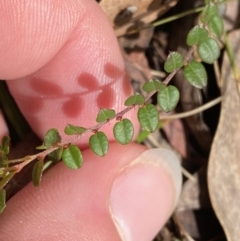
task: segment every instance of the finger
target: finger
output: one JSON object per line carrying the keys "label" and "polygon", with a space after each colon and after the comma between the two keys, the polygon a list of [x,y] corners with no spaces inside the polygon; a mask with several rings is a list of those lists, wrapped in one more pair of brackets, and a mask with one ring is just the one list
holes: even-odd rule
{"label": "finger", "polygon": [[174,208],[180,192],[181,178],[179,163],[176,157],[172,152],[165,149],[154,149],[145,151],[143,146],[132,144],[128,147],[113,144],[107,156],[103,158],[95,157],[88,149],[83,153],[85,161],[81,169],[76,171],[69,170],[60,163],[44,175],[40,188],[35,188],[30,184],[11,199],[3,213],[0,217],[1,235],[2,240],[90,240],[121,240],[146,240],[151,240],[167,220]]}
{"label": "finger", "polygon": [[[124,65],[114,33],[104,14],[95,1],[82,0],[80,5],[84,5],[85,16],[80,11],[81,19],[72,31],[64,45],[54,57],[44,66],[39,70],[32,74],[17,80],[8,82],[9,87],[24,115],[32,127],[41,138],[49,128],[55,127],[59,129],[64,136],[63,131],[66,124],[68,123],[85,127],[93,127],[96,123],[96,117],[100,108],[110,108],[120,112],[124,107],[124,101],[132,92],[127,76],[124,69]],[[110,140],[113,139],[112,128],[114,124],[109,124],[103,129],[107,134]],[[136,113],[130,112],[125,117],[131,118],[137,129]],[[82,144],[86,145],[88,138],[82,140]],[[56,34],[56,32],[48,30],[51,34]],[[35,23],[29,19],[29,23]],[[51,45],[56,44],[52,41]],[[63,19],[66,16],[61,15]]]}
{"label": "finger", "polygon": [[79,1],[74,0],[40,1],[41,2],[36,1],[20,0],[16,2],[15,0],[2,0],[0,3],[1,14],[0,29],[1,29],[0,36],[0,53],[1,51],[0,62],[1,70],[0,75],[0,79],[10,79],[25,76],[37,70],[47,63],[63,46],[73,30],[86,12],[83,4]]}

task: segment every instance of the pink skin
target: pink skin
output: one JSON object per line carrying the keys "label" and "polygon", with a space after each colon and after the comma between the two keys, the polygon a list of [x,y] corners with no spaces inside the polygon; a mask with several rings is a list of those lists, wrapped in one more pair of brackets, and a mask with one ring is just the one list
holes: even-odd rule
{"label": "pink skin", "polygon": [[[1,0],[0,5],[1,14],[0,29],[0,64],[0,79],[7,79],[9,87],[23,113],[36,133],[42,138],[49,128],[55,127],[62,131],[67,123],[90,127],[96,124],[95,119],[99,108],[113,108],[118,111],[124,108],[123,102],[132,92],[131,88],[124,69],[124,65],[115,36],[104,14],[94,0],[52,0],[48,1],[8,0]],[[126,147],[111,143],[109,154],[103,158],[96,157],[87,149],[83,153],[85,162],[80,170],[76,171],[69,170],[61,163],[44,175],[41,187],[37,189],[30,184],[10,200],[5,211],[0,217],[1,235],[0,240],[120,240],[120,236],[113,222],[109,205],[124,194],[124,184],[128,189],[129,183],[123,184],[123,191],[115,192],[113,196],[109,197],[114,180],[118,177],[120,171],[145,150],[143,146],[132,144]],[[142,234],[145,240],[151,240],[164,223],[172,210],[175,194],[172,177],[159,167],[153,167],[137,164],[135,170],[133,186],[141,180],[144,172],[149,177],[145,189],[147,198],[143,204],[139,201],[143,207],[142,219],[146,225],[138,225],[137,221],[131,220],[129,226],[135,234],[136,240],[140,240],[138,236]],[[134,110],[125,116],[132,120],[136,130],[139,128]],[[112,130],[113,122],[103,128],[109,139],[113,140]],[[87,136],[78,143],[82,149],[86,149],[88,140]],[[165,194],[158,197],[154,204],[153,198],[159,190],[164,190]],[[0,135],[6,132],[5,126],[0,118]],[[132,208],[125,207],[126,212],[131,212]],[[161,212],[158,216],[157,206]]]}

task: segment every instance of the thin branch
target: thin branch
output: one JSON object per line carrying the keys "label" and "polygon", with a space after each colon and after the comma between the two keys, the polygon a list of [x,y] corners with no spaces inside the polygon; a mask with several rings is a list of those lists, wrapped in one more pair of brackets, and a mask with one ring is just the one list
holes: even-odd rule
{"label": "thin branch", "polygon": [[177,114],[170,115],[168,116],[160,116],[160,120],[164,120],[179,119],[188,117],[196,114],[201,113],[201,112],[206,110],[221,102],[223,98],[222,96],[219,97],[199,107],[189,111]]}
{"label": "thin branch", "polygon": [[[131,107],[126,107],[126,108],[117,113],[116,113],[114,117],[94,126],[89,128],[83,133],[74,135],[73,137],[67,140],[50,147],[49,147],[45,150],[37,154],[33,155],[26,156],[22,158],[7,161],[9,162],[7,163],[19,163],[10,168],[14,168],[19,172],[28,164],[34,160],[39,158],[44,159],[46,155],[50,154],[51,153],[60,147],[63,147],[72,143],[79,139],[86,134],[90,132],[95,132],[102,128],[105,125],[110,121],[115,119],[119,117],[122,117],[127,113],[135,107],[133,106],[129,106]],[[174,71],[167,76],[163,83],[168,84],[173,77],[179,70],[180,68]],[[191,48],[186,55],[184,59],[184,63],[186,64],[189,60],[190,59],[194,49],[192,48]],[[157,94],[157,90],[154,91],[150,93],[148,93],[145,97],[145,104],[156,92]]]}

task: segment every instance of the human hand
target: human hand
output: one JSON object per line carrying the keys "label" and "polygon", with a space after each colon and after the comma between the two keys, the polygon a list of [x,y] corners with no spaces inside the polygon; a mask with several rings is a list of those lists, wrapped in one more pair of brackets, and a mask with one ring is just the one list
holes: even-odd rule
{"label": "human hand", "polygon": [[[54,127],[61,131],[67,123],[90,127],[95,124],[96,114],[101,107],[114,109],[118,111],[122,109],[124,101],[131,93],[131,88],[124,70],[124,65],[115,36],[105,16],[95,1],[91,0],[32,1],[24,0],[4,0],[0,2],[1,16],[0,27],[1,31],[0,50],[0,79],[8,79],[8,85],[21,110],[35,132],[42,138],[48,129]],[[147,241],[152,239],[167,220],[174,208],[180,193],[181,179],[179,164],[174,154],[167,150],[161,149],[146,150],[143,146],[135,144],[124,146],[112,142],[107,155],[102,158],[96,156],[87,148],[87,136],[78,143],[83,151],[84,161],[83,166],[77,171],[68,170],[61,162],[44,174],[40,188],[34,188],[31,183],[10,199],[5,210],[0,216],[1,235],[0,240],[89,240],[118,240]],[[135,112],[131,111],[125,116],[131,119],[137,131],[138,125]],[[113,142],[112,128],[111,123],[102,129]],[[0,117],[0,136],[6,133],[6,126]]]}

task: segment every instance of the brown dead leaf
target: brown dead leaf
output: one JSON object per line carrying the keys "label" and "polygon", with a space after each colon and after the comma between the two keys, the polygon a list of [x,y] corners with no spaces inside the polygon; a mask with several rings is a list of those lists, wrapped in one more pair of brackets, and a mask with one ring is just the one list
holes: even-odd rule
{"label": "brown dead leaf", "polygon": [[[240,141],[240,98],[237,89],[236,83],[231,70],[229,60],[225,52],[222,68],[223,90],[222,90],[224,97],[222,103],[220,120],[216,134],[212,146],[209,163],[208,172],[208,186],[213,207],[227,237],[228,241],[238,241],[240,236],[240,147],[239,149]],[[233,49],[235,56],[235,61],[239,71],[240,69],[240,50],[239,46],[240,40],[240,30],[231,33],[229,36],[230,45]]]}
{"label": "brown dead leaf", "polygon": [[239,22],[239,12],[240,8],[239,1],[228,1],[226,4],[226,11],[223,17],[224,25],[225,32],[226,31],[233,30]]}
{"label": "brown dead leaf", "polygon": [[127,29],[135,28],[144,23],[145,24],[149,23],[155,20],[159,16],[166,12],[166,11],[177,4],[178,0],[162,1],[164,0],[131,0],[133,1],[125,0],[121,0],[117,1],[113,0],[102,0],[100,3],[101,8],[103,9],[115,30],[116,36],[120,36],[126,33]]}
{"label": "brown dead leaf", "polygon": [[193,176],[196,179],[188,179],[183,185],[181,194],[179,202],[178,201],[177,211],[190,210],[198,210],[202,208],[211,208],[211,206],[207,187],[206,166],[207,165],[205,165],[196,172]]}
{"label": "brown dead leaf", "polygon": [[176,151],[180,154],[182,158],[186,158],[187,155],[186,140],[184,129],[181,120],[177,119],[169,122],[163,126],[163,130],[166,136],[168,141],[175,151]]}

